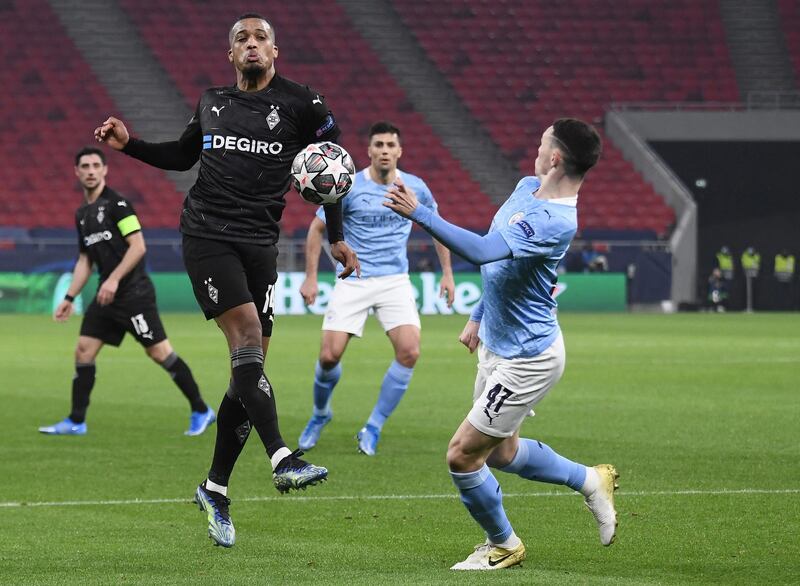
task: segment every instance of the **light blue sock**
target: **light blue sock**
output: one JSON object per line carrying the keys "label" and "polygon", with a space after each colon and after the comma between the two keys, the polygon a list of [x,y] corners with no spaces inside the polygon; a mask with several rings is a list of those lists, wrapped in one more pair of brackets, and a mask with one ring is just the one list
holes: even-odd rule
{"label": "light blue sock", "polygon": [[313,390],[314,402],[314,407],[313,414],[319,416],[326,416],[330,414],[330,402],[334,388],[341,376],[342,370],[341,363],[337,363],[334,367],[328,370],[324,370],[318,360],[315,366],[315,374]]}
{"label": "light blue sock", "polygon": [[556,484],[565,485],[577,491],[581,490],[586,478],[586,466],[569,460],[558,454],[547,445],[535,440],[520,438],[517,453],[511,462],[500,470],[509,473],[513,473],[527,479]]}
{"label": "light blue sock", "polygon": [[388,369],[384,377],[377,402],[371,414],[367,423],[375,427],[380,430],[387,419],[396,408],[406,391],[413,374],[413,368],[406,367],[394,360]]}
{"label": "light blue sock", "polygon": [[495,543],[503,543],[512,535],[513,530],[502,505],[502,494],[499,484],[487,466],[485,465],[475,472],[463,473],[450,472],[453,481],[460,494],[461,500],[477,523],[484,529],[490,542]]}

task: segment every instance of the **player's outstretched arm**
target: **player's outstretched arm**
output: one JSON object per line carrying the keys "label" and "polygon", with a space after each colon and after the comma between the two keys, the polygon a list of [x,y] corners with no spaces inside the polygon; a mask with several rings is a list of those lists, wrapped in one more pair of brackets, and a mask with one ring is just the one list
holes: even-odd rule
{"label": "player's outstretched arm", "polygon": [[122,121],[110,116],[105,122],[95,129],[94,134],[97,141],[105,143],[113,148],[148,164],[162,169],[184,171],[189,169],[198,161],[202,148],[202,129],[194,116],[178,140],[156,143],[147,142],[131,136]]}
{"label": "player's outstretched arm", "polygon": [[53,315],[53,319],[58,322],[65,322],[72,314],[74,310],[73,299],[79,295],[91,275],[92,269],[91,261],[86,253],[80,253],[79,257],[73,270],[72,279],[65,298],[56,308]]}
{"label": "player's outstretched arm", "polygon": [[305,271],[306,277],[300,288],[300,293],[306,305],[311,305],[315,302],[318,292],[318,273],[319,259],[322,243],[323,234],[325,230],[325,224],[322,220],[315,216],[309,227],[306,239],[305,250]]}
{"label": "player's outstretched arm", "polygon": [[420,204],[412,190],[402,183],[398,182],[388,191],[387,198],[383,205],[401,215],[414,221],[452,251],[474,264],[480,265],[512,257],[512,252],[505,240],[499,232],[492,232],[484,236],[478,235],[448,222],[436,214],[429,208]]}

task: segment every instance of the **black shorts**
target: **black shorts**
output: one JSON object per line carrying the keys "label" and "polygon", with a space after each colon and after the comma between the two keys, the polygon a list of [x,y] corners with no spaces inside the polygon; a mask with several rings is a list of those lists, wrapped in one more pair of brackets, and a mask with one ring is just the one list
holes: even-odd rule
{"label": "black shorts", "polygon": [[196,298],[207,319],[215,318],[232,308],[247,303],[254,303],[259,313],[263,337],[271,337],[273,324],[275,284],[277,280],[277,246],[231,242],[200,238],[183,234],[183,259]]}
{"label": "black shorts", "polygon": [[110,305],[102,306],[94,299],[88,308],[84,316],[79,335],[101,339],[106,345],[119,346],[127,331],[144,347],[149,347],[168,339],[157,310],[155,295],[144,297],[137,297],[129,299],[116,300]]}

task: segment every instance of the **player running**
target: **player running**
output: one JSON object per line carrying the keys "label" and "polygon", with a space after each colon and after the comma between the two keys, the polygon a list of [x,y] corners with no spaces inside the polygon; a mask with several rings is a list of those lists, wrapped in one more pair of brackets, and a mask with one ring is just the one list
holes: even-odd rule
{"label": "player running", "polygon": [[[336,284],[324,318],[320,354],[316,364],[313,391],[313,414],[299,439],[299,449],[307,450],[316,446],[323,428],[332,420],[331,400],[334,388],[342,374],[341,359],[352,336],[361,337],[369,311],[373,310],[392,344],[395,356],[382,381],[377,402],[367,422],[356,436],[359,451],[370,456],[375,455],[383,425],[398,405],[409,385],[420,350],[420,321],[408,273],[407,243],[413,223],[389,211],[382,205],[389,187],[399,178],[413,187],[422,203],[435,211],[437,205],[428,187],[420,178],[399,170],[396,165],[402,154],[400,130],[389,122],[377,122],[369,130],[368,156],[371,165],[358,173],[352,189],[343,202],[345,239],[352,244],[362,264],[362,278],[342,280]],[[322,235],[325,229],[324,215],[319,211],[310,225],[306,244],[306,278],[300,289],[306,304],[313,304],[318,293],[317,274]],[[452,305],[455,289],[449,252],[445,246],[433,241],[442,269],[440,294],[447,295],[448,306]]]}
{"label": "player running", "polygon": [[[97,139],[140,160],[163,169],[188,170],[200,159],[199,177],[185,199],[181,222],[184,261],[198,302],[207,319],[214,319],[225,335],[229,348],[232,382],[219,407],[216,444],[208,477],[196,490],[195,501],[207,512],[209,535],[216,544],[229,547],[235,543],[235,532],[228,510],[227,487],[232,470],[253,426],[265,448],[273,470],[273,483],[280,492],[303,488],[325,480],[328,470],[303,461],[299,450],[290,451],[280,434],[274,388],[264,373],[264,362],[272,330],[280,220],[290,182],[290,166],[295,154],[310,143],[336,139],[340,132],[322,95],[275,73],[275,61],[278,55],[274,29],[260,14],[248,13],[237,19],[230,29],[228,58],[237,72],[235,85],[208,89],[200,97],[194,116],[177,142],[151,143],[130,137],[123,123],[111,117],[95,130]],[[325,206],[331,252],[344,266],[342,279],[358,268],[357,257],[342,239],[341,203]]]}
{"label": "player running", "polygon": [[577,195],[587,172],[596,164],[601,152],[601,140],[594,127],[575,119],[558,119],[543,133],[535,164],[535,177],[524,177],[494,217],[489,233],[482,237],[447,222],[419,202],[407,185],[397,184],[390,192],[386,206],[418,223],[454,252],[482,267],[483,293],[459,339],[473,353],[477,347],[479,359],[473,407],[449,443],[447,459],[451,477],[468,511],[488,536],[465,560],[452,566],[453,570],[494,570],[520,564],[526,557],[525,547],[513,530],[503,508],[501,488],[488,466],[532,480],[565,485],[582,494],[598,525],[601,543],[608,547],[615,539],[617,521],[613,498],[618,474],[610,464],[588,467],[565,458],[540,441],[519,437],[519,429],[525,418],[561,378],[565,364],[564,342],[555,314],[556,303],[551,294],[557,280],[556,270],[577,230]]}
{"label": "player running", "polygon": [[73,378],[71,411],[68,417],[52,426],[40,427],[39,432],[52,435],[83,435],[87,433],[86,415],[95,381],[95,360],[104,344],[119,346],[127,331],[143,346],[147,355],[166,370],[191,405],[190,423],[186,435],[200,435],[215,419],[214,411],[206,405],[188,366],[174,351],[168,339],[157,310],[155,289],[144,267],[145,244],[140,223],[131,203],[106,185],[107,166],[104,153],[96,147],[86,147],[77,153],[75,160],[75,174],[81,184],[86,202],[76,211],[76,225],[78,233],[79,254],[67,294],[54,313],[54,320],[64,323],[74,311],[73,303],[91,276],[93,264],[99,268],[100,281],[96,297],[89,306],[83,319],[75,353],[75,374]]}

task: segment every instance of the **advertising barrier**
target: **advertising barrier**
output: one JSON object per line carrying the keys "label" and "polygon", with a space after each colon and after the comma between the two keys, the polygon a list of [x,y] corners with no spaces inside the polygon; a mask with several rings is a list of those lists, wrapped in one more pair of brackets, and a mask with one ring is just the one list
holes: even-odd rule
{"label": "advertising barrier", "polygon": [[[626,277],[619,273],[567,273],[560,276],[555,293],[561,311],[626,311]],[[0,313],[51,313],[66,293],[71,279],[71,273],[0,273]],[[452,308],[448,308],[444,300],[438,296],[439,275],[431,272],[410,274],[420,314],[468,314],[481,295],[481,278],[479,273],[455,273],[455,300]],[[321,273],[318,278],[319,292],[316,302],[307,308],[298,290],[306,276],[303,272],[280,272],[275,292],[275,313],[280,315],[323,314],[334,286],[335,278],[334,273]],[[164,312],[199,312],[186,273],[151,273],[157,292],[159,309]],[[76,302],[76,309],[78,313],[91,302],[97,288],[97,276],[93,275]]]}

